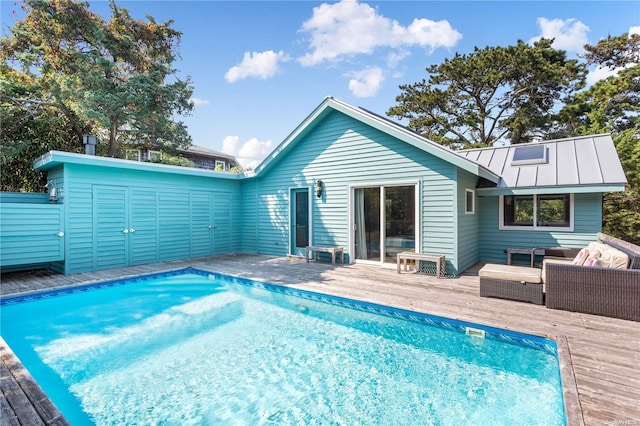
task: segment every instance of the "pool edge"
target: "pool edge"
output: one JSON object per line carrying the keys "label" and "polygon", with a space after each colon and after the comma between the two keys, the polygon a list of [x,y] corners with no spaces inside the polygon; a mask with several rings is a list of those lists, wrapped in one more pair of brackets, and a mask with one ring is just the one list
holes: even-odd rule
{"label": "pool edge", "polygon": [[[112,283],[119,281],[155,276],[168,275],[184,272],[190,272],[200,274],[207,274],[222,275],[242,281],[248,281],[272,287],[277,287],[294,291],[300,293],[314,294],[328,298],[341,299],[357,303],[382,307],[387,309],[413,313],[442,319],[462,324],[476,324],[456,318],[442,317],[424,312],[416,311],[339,296],[303,289],[289,285],[267,282],[258,279],[244,277],[227,273],[222,274],[216,271],[201,267],[185,266],[186,267],[171,268],[151,273],[124,275],[118,278],[112,278],[104,280],[90,280],[65,286],[48,289],[42,289],[6,295],[0,295],[0,300],[5,299],[28,297],[46,293],[55,293]],[[535,334],[481,324],[483,329],[494,330],[508,334],[518,334],[551,341],[555,344],[558,360],[565,414],[565,418],[567,426],[585,426],[584,418],[579,396],[575,374],[567,337],[563,335]],[[7,348],[24,371],[25,375],[38,387],[44,398],[44,403],[48,403],[57,411],[56,406],[42,390],[31,375],[0,335],[0,344]],[[60,412],[61,423],[54,422],[45,424],[56,424],[69,425]],[[4,350],[0,347],[0,354],[4,354]]]}
{"label": "pool edge", "polygon": [[556,342],[561,381],[567,425],[572,426],[583,426],[585,425],[582,407],[581,407],[575,374],[567,337],[562,335],[550,337]]}
{"label": "pool edge", "polygon": [[[3,421],[10,422],[14,419],[20,424],[25,424],[24,422],[29,419],[32,424],[42,423],[48,425],[71,426],[61,412],[40,386],[35,379],[13,351],[6,341],[0,335],[0,357],[2,361],[2,374],[1,387],[3,400],[2,405]],[[15,414],[8,419],[4,416],[11,413]]]}

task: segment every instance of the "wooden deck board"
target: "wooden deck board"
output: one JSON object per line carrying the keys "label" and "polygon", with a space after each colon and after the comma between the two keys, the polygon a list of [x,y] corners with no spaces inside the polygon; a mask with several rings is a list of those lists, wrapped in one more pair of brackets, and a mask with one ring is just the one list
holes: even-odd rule
{"label": "wooden deck board", "polygon": [[47,272],[4,274],[1,278],[0,290],[3,295],[155,272],[189,266],[337,296],[345,297],[522,332],[551,337],[564,336],[571,355],[580,404],[586,425],[605,424],[640,424],[640,323],[579,313],[548,309],[543,306],[504,300],[479,297],[478,265],[459,277],[439,278],[422,274],[396,274],[394,263],[389,269],[362,265],[332,265],[328,263],[305,263],[304,258],[280,258],[252,255],[226,255],[171,262],[66,276]]}

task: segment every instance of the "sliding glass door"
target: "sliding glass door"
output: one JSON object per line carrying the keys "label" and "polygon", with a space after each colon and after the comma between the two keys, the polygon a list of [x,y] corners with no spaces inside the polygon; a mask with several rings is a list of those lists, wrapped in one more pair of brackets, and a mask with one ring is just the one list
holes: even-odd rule
{"label": "sliding glass door", "polygon": [[402,251],[415,249],[415,241],[417,228],[416,213],[416,191],[417,185],[390,185],[355,188],[353,193],[354,229],[353,240],[355,260],[384,263],[396,263],[396,254]]}
{"label": "sliding glass door", "polygon": [[381,221],[380,200],[380,187],[372,188],[359,188],[355,189],[354,199],[355,211],[355,258],[359,260],[380,261],[381,257],[380,236]]}

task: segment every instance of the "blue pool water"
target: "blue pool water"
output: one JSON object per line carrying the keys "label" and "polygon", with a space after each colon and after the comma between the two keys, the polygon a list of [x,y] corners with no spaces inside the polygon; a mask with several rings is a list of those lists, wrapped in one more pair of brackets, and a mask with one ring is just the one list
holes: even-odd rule
{"label": "blue pool water", "polygon": [[[2,336],[73,425],[193,424],[256,425],[294,424],[307,425],[483,425],[558,425],[566,423],[555,342],[541,338],[399,310],[190,269],[66,291],[50,292],[40,296],[3,299],[1,311]],[[486,332],[484,338],[467,335],[467,327]]]}

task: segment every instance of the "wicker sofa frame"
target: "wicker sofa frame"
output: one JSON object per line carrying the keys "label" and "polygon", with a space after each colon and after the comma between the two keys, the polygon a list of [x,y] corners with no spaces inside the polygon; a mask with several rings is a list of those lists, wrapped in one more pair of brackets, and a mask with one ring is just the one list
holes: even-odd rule
{"label": "wicker sofa frame", "polygon": [[626,253],[629,257],[629,269],[615,269],[550,263],[546,265],[546,292],[545,303],[547,308],[573,311],[619,318],[640,321],[640,247],[599,232],[598,239],[604,243],[610,245]]}

